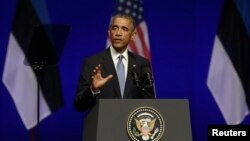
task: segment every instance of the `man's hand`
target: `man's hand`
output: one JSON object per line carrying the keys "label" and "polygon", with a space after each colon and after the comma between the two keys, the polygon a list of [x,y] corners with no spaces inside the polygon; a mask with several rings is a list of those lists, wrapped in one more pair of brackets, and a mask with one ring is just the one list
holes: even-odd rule
{"label": "man's hand", "polygon": [[109,81],[113,76],[114,75],[108,75],[107,77],[103,78],[101,74],[101,66],[99,63],[99,65],[94,68],[96,69],[93,69],[92,79],[92,83],[91,88],[93,91],[97,91]]}

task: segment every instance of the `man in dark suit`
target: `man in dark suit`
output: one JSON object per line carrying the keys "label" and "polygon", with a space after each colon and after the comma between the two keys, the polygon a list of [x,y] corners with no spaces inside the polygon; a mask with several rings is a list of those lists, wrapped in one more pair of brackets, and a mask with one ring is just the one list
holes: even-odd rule
{"label": "man in dark suit", "polygon": [[122,14],[118,14],[113,17],[108,33],[111,41],[111,46],[106,50],[100,53],[85,59],[82,69],[74,102],[75,109],[79,111],[83,111],[93,105],[97,99],[119,99],[123,98],[126,99],[130,99],[155,98],[155,94],[154,89],[152,85],[152,81],[145,77],[145,74],[150,74],[151,67],[149,61],[142,57],[131,52],[126,49],[130,41],[133,40],[136,34],[135,29],[134,21],[130,16]]}

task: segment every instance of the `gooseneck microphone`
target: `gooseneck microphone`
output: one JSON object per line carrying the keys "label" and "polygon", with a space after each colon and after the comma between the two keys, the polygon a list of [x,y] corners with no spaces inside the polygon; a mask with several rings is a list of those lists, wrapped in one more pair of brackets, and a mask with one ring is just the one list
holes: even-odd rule
{"label": "gooseneck microphone", "polygon": [[136,70],[136,65],[133,65],[131,73],[134,80],[135,85],[142,90],[146,89],[144,88],[149,88],[153,86],[154,80],[152,76],[152,75],[151,71],[149,67],[144,68],[141,73],[142,74],[141,76],[143,77],[140,77],[140,73],[139,75],[138,72]]}
{"label": "gooseneck microphone", "polygon": [[153,79],[151,72],[149,72],[145,73],[145,74],[147,85],[148,87],[152,87],[153,85],[154,80]]}
{"label": "gooseneck microphone", "polygon": [[154,81],[152,76],[151,69],[148,67],[143,68],[140,72],[140,74],[139,74],[137,69],[139,68],[136,68],[136,64],[135,66],[134,64],[131,70],[131,75],[132,75],[135,86],[137,87],[141,94],[146,96],[147,97],[153,97],[154,93],[153,88],[152,90],[153,86]]}
{"label": "gooseneck microphone", "polygon": [[143,72],[144,72],[144,75],[145,87],[149,88],[147,87],[152,87],[154,82],[154,80],[152,76],[151,70],[147,67],[148,68],[145,68]]}
{"label": "gooseneck microphone", "polygon": [[140,88],[140,82],[138,74],[136,70],[136,65],[133,65],[132,72],[132,77],[134,78],[134,82],[136,86],[136,87]]}

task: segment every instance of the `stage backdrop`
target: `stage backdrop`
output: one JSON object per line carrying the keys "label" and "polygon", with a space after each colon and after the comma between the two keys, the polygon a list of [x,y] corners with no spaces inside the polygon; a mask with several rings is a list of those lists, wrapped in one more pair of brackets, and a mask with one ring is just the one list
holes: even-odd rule
{"label": "stage backdrop", "polygon": [[[223,0],[204,0],[200,1],[192,0],[143,0],[144,16],[148,29],[148,34],[150,46],[151,58],[155,81],[155,86],[158,99],[189,99],[190,106],[193,140],[196,141],[207,141],[207,128],[209,124],[226,124],[221,112],[207,86],[207,77],[213,45],[222,8]],[[106,43],[108,26],[115,6],[115,0],[47,0],[46,4],[51,23],[64,24],[68,24],[72,27],[58,66],[61,78],[63,97],[63,106],[46,118],[40,124],[40,137],[41,141],[80,141],[82,137],[82,132],[84,113],[75,111],[73,107],[73,102],[79,77],[81,63],[83,58],[98,52],[106,48]],[[22,121],[15,106],[13,99],[2,81],[4,67],[10,32],[12,31],[12,25],[18,1],[16,0],[0,0],[0,74],[1,78],[0,85],[0,141],[27,141],[31,139],[31,132],[27,130]],[[249,116],[241,123],[245,124],[250,123]]]}

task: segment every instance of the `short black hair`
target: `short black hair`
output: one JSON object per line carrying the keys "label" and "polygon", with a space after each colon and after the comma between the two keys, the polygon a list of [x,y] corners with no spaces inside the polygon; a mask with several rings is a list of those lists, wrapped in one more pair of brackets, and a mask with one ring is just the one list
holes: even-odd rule
{"label": "short black hair", "polygon": [[123,18],[127,19],[131,21],[133,26],[132,31],[136,30],[135,29],[136,24],[135,21],[132,16],[129,15],[124,13],[118,13],[114,15],[112,19],[112,23],[114,19],[120,17],[118,18]]}

